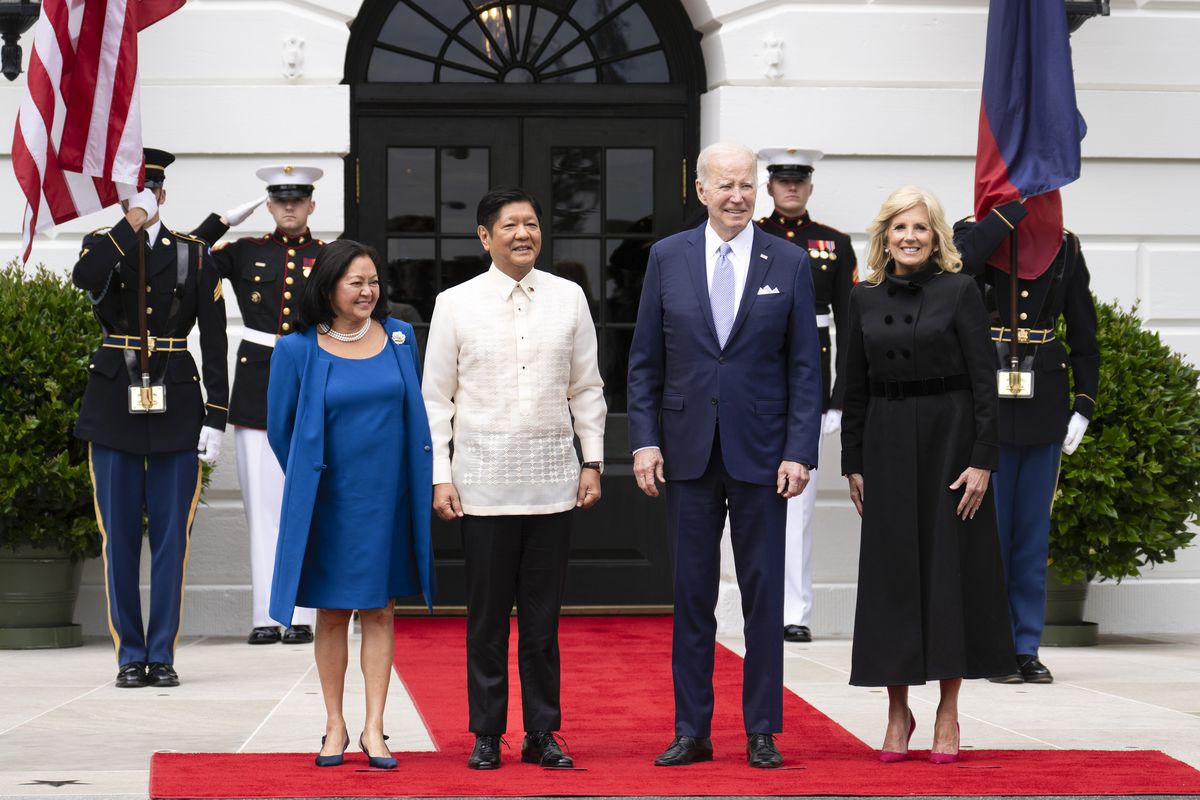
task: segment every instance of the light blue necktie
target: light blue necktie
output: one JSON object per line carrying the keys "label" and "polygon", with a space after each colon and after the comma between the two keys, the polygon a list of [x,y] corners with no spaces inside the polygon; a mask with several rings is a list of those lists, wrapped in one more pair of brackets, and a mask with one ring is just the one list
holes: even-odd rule
{"label": "light blue necktie", "polygon": [[721,347],[724,348],[732,328],[734,319],[734,296],[735,288],[734,269],[730,259],[731,247],[728,243],[722,243],[719,248],[710,293],[710,302],[718,340]]}

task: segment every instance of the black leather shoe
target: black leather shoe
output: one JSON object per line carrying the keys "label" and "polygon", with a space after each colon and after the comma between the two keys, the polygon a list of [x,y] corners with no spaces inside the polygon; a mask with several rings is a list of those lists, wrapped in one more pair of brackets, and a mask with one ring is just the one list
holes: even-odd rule
{"label": "black leather shoe", "polygon": [[812,641],[811,631],[808,626],[798,625],[786,625],[784,629],[784,638],[785,642],[799,642],[806,643]]}
{"label": "black leather shoe", "polygon": [[247,639],[247,643],[252,645],[269,644],[280,642],[280,633],[278,627],[270,626],[253,628]]}
{"label": "black leather shoe", "polygon": [[281,640],[283,644],[308,644],[313,642],[314,636],[312,627],[307,625],[296,625],[292,626],[288,626],[283,633]]}
{"label": "black leather shoe", "polygon": [[1025,683],[1048,684],[1053,683],[1053,677],[1049,669],[1043,665],[1035,655],[1017,655],[1017,667]]}
{"label": "black leather shoe", "polygon": [[172,666],[164,663],[150,663],[147,668],[147,684],[156,687],[171,687],[178,686],[180,683],[177,673]]}
{"label": "black leather shoe", "polygon": [[654,766],[685,766],[696,762],[713,760],[713,748],[711,738],[707,737],[676,736],[670,745],[654,762]]}
{"label": "black leather shoe", "polygon": [[146,674],[146,664],[143,662],[131,662],[120,667],[118,673],[115,684],[119,688],[140,688],[148,685]]}
{"label": "black leather shoe", "polygon": [[755,733],[748,735],[747,746],[747,755],[750,767],[771,769],[780,767],[784,761],[774,742],[773,735],[768,733]]}
{"label": "black leather shoe", "polygon": [[535,763],[544,768],[553,768],[568,769],[573,767],[573,759],[562,751],[558,739],[554,733],[549,731],[536,731],[527,733],[524,738],[522,746],[522,762],[529,763]]}
{"label": "black leather shoe", "polygon": [[499,749],[501,738],[497,736],[483,735],[476,735],[476,741],[471,755],[468,761],[468,768],[482,770],[498,769],[500,765],[500,753]]}
{"label": "black leather shoe", "polygon": [[987,679],[989,682],[1001,684],[1024,684],[1024,678],[1019,670],[1005,675],[991,677]]}

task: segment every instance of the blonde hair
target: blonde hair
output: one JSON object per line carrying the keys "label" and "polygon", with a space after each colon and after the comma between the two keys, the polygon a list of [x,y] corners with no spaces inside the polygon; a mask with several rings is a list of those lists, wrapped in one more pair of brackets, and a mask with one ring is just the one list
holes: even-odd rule
{"label": "blonde hair", "polygon": [[889,260],[886,250],[887,231],[891,222],[896,216],[917,206],[924,206],[929,216],[931,228],[934,234],[932,261],[942,270],[948,272],[960,272],[962,260],[953,242],[953,232],[946,219],[942,205],[932,193],[920,187],[910,185],[898,188],[885,200],[876,216],[867,229],[869,238],[867,256],[867,273],[863,279],[866,283],[877,285],[883,281],[886,266]]}
{"label": "blonde hair", "polygon": [[696,163],[696,176],[702,186],[708,186],[710,177],[709,173],[711,162],[715,159],[723,157],[741,158],[749,162],[752,173],[757,163],[756,153],[741,144],[726,142],[718,142],[707,146],[699,153]]}

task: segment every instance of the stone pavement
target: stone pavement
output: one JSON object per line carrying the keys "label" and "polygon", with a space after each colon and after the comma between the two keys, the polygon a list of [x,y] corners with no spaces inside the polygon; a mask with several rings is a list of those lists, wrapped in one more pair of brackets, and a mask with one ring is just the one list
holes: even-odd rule
{"label": "stone pavement", "polygon": [[[111,684],[116,671],[110,639],[89,639],[82,648],[52,651],[0,651],[0,798],[146,798],[149,757],[154,750],[221,752],[315,752],[323,729],[323,709],[311,646],[248,646],[239,639],[200,637],[182,641],[176,663],[183,685],[173,689],[119,690]],[[960,707],[963,748],[1032,748],[1159,749],[1200,769],[1200,636],[1103,637],[1099,648],[1043,648],[1042,659],[1056,674],[1055,684],[1005,686],[975,680],[964,685]],[[788,687],[867,743],[877,748],[883,735],[886,692],[847,686],[851,646],[848,639],[820,639],[812,644],[786,644],[785,676]],[[401,683],[393,680],[387,711],[387,728],[394,752],[428,750],[434,747]],[[913,747],[928,748],[938,688],[931,685],[912,690],[912,705],[918,724]],[[352,739],[361,726],[363,708],[354,641],[347,681],[346,712]],[[723,637],[724,644],[741,653],[741,640]],[[803,737],[803,731],[788,730],[782,737]]]}

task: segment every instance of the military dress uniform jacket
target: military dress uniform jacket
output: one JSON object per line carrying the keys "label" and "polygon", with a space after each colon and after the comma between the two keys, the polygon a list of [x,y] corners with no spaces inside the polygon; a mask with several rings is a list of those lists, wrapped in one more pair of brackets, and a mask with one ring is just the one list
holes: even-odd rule
{"label": "military dress uniform jacket", "polygon": [[[226,357],[226,320],[220,278],[207,259],[205,242],[160,226],[154,246],[145,252],[146,287],[138,287],[137,257],[138,233],[123,219],[117,225],[88,234],[72,276],[75,284],[89,293],[95,315],[105,333],[105,341],[88,362],[89,376],[74,433],[82,440],[134,454],[154,454],[196,449],[201,425],[223,430],[226,423],[228,392]],[[134,415],[129,412],[129,386],[141,384],[139,350],[120,346],[138,343],[138,292],[146,293],[148,331],[156,343],[150,355],[151,383],[166,385],[166,412]],[[201,375],[185,341],[164,342],[160,340],[185,340],[193,326],[199,324],[205,398],[201,395]]]}
{"label": "military dress uniform jacket", "polygon": [[831,341],[828,327],[819,327],[822,369],[822,414],[832,408],[839,409],[843,406],[844,384],[841,377],[844,360],[850,291],[854,285],[856,265],[856,255],[849,236],[835,229],[812,220],[807,212],[799,218],[789,219],[777,213],[758,219],[758,225],[762,230],[799,246],[807,251],[810,256],[816,315],[833,315],[837,339],[838,367],[835,376],[831,355]]}
{"label": "military dress uniform jacket", "polygon": [[[1063,441],[1072,410],[1090,419],[1093,414],[1099,378],[1099,352],[1096,339],[1097,319],[1090,287],[1090,276],[1076,235],[1064,230],[1062,246],[1050,267],[1038,279],[1018,281],[1018,330],[1054,331],[1061,316],[1066,321],[1066,346],[1056,338],[1036,333],[1029,335],[1033,339],[1049,338],[1045,343],[1018,343],[1024,369],[1034,370],[1034,397],[1027,399],[1000,399],[999,432],[1001,444],[1016,446],[1044,445]],[[999,328],[1004,327],[1004,339],[1011,339],[1011,279],[1008,273],[986,264],[988,258],[1027,214],[1023,205],[1017,201],[998,208],[978,223],[969,218],[954,224],[954,241],[963,259],[963,271],[975,276],[985,291],[992,320],[994,340],[1001,338]],[[997,368],[1010,368],[1007,342],[997,342]],[[1074,385],[1075,401],[1069,402],[1069,373]]]}
{"label": "military dress uniform jacket", "polygon": [[[321,240],[314,239],[308,230],[297,236],[289,236],[277,229],[273,233],[259,237],[246,237],[213,250],[211,258],[222,278],[229,280],[239,305],[245,327],[272,336],[286,335],[293,330],[306,280],[324,244]],[[267,429],[267,395],[272,347],[243,339],[238,349],[229,416],[230,424],[263,430]],[[206,222],[203,228],[210,241],[215,241],[225,231]]]}

